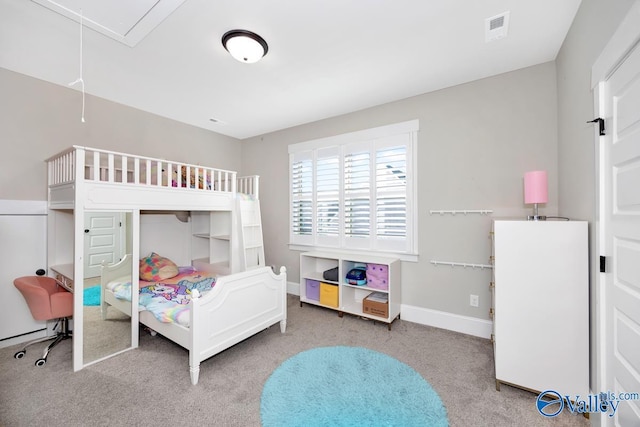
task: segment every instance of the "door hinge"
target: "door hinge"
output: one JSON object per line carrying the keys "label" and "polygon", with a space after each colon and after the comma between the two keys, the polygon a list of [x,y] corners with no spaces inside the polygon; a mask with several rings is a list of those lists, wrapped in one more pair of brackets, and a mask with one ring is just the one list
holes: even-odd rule
{"label": "door hinge", "polygon": [[606,257],[604,256],[600,256],[599,259],[599,268],[601,273],[605,273],[606,271]]}
{"label": "door hinge", "polygon": [[599,125],[599,135],[601,136],[605,135],[605,122],[603,118],[596,118],[592,120],[587,122],[588,123],[596,123],[596,121]]}

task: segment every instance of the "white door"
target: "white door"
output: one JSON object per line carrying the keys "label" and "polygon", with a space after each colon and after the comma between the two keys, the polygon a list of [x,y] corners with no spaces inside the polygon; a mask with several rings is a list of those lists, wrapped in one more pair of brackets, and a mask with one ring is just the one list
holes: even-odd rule
{"label": "white door", "polygon": [[[603,236],[604,240],[601,244],[607,257],[607,270],[604,276],[603,294],[604,328],[602,335],[605,359],[603,363],[605,387],[614,394],[640,392],[640,46],[637,46],[604,85],[604,106],[609,128],[603,142],[601,161],[601,176],[604,193],[601,198]],[[620,402],[614,418],[602,417],[605,425],[640,426],[640,400],[627,400]]]}
{"label": "white door", "polygon": [[121,213],[105,212],[87,212],[85,215],[85,227],[84,232],[85,236],[84,276],[88,278],[99,276],[102,262],[113,263],[119,261],[122,255],[121,244],[121,230],[124,225]]}

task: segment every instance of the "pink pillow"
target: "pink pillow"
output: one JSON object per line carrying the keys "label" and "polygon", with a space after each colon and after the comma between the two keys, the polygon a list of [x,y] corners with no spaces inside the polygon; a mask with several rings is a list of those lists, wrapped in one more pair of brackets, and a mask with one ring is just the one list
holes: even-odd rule
{"label": "pink pillow", "polygon": [[163,257],[153,251],[149,256],[140,259],[139,270],[141,280],[154,282],[175,277],[179,271],[177,265],[167,258]]}

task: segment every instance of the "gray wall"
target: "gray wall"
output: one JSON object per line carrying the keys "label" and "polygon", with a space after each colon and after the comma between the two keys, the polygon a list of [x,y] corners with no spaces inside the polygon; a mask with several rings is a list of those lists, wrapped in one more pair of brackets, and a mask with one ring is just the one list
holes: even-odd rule
{"label": "gray wall", "polygon": [[[558,126],[559,214],[590,221],[591,275],[591,387],[593,391],[597,392],[605,389],[603,385],[597,383],[597,336],[596,313],[597,296],[595,289],[599,254],[595,250],[595,225],[597,205],[597,181],[595,159],[595,154],[598,144],[594,131],[594,125],[585,123],[594,117],[594,101],[591,89],[591,68],[601,52],[634,2],[633,0],[583,0],[570,30],[556,60],[558,87]],[[598,420],[594,416],[594,423]]]}
{"label": "gray wall", "polygon": [[[420,260],[416,263],[403,261],[403,304],[484,319],[488,319],[490,270],[455,268],[431,265],[430,259],[483,264],[489,263],[490,249],[489,233],[491,217],[484,215],[450,216],[430,215],[428,210],[471,209],[494,209],[494,217],[518,216],[524,218],[532,209],[523,203],[523,175],[527,170],[544,169],[549,173],[550,201],[541,211],[550,216],[557,212],[557,118],[556,78],[554,62],[540,65],[349,114],[245,140],[243,144],[243,170],[261,175],[261,204],[267,263],[287,266],[290,281],[299,281],[299,253],[288,249],[288,144],[414,119],[420,119],[418,146],[419,238]],[[480,295],[480,308],[469,307],[469,294]]]}
{"label": "gray wall", "polygon": [[0,68],[0,138],[1,144],[0,169],[0,199],[37,200],[46,200],[46,166],[44,160],[60,151],[73,145],[77,145],[199,164],[233,170],[239,170],[241,163],[241,143],[236,139],[184,124],[99,98],[86,95],[85,123],[81,123],[82,98],[80,92]]}

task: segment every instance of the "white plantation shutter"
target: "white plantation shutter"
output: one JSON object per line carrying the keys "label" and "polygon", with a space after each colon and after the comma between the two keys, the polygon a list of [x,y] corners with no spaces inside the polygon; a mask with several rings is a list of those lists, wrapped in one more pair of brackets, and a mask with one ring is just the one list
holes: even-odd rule
{"label": "white plantation shutter", "polygon": [[395,238],[406,238],[406,161],[404,147],[376,152],[376,228],[378,237]]}
{"label": "white plantation shutter", "polygon": [[372,184],[371,161],[371,145],[367,142],[347,145],[344,150],[344,215],[345,221],[344,234],[345,246],[353,248],[368,248],[370,244],[372,222],[371,217],[372,208],[371,197]]}
{"label": "white plantation shutter", "polygon": [[309,244],[314,243],[313,232],[313,196],[314,192],[313,183],[313,152],[303,152],[291,156],[290,176],[291,186],[291,241],[300,244]]}
{"label": "white plantation shutter", "polygon": [[345,235],[349,237],[369,237],[371,233],[371,202],[370,198],[371,190],[370,152],[367,152],[347,154],[345,157],[344,179],[345,183],[345,201],[344,206],[345,214]]}
{"label": "white plantation shutter", "polygon": [[291,244],[296,245],[379,251],[417,255],[417,216],[415,210],[417,203],[417,191],[414,180],[415,162],[415,145],[417,140],[418,120],[296,144],[289,146],[291,172]]}
{"label": "white plantation shutter", "polygon": [[331,148],[317,150],[316,159],[316,169],[315,194],[316,202],[315,206],[317,230],[316,232],[318,245],[339,246],[339,241],[341,228],[340,201],[340,151],[339,147],[329,147]]}
{"label": "white plantation shutter", "polygon": [[383,250],[398,250],[407,246],[409,213],[408,204],[408,167],[407,158],[408,146],[404,137],[400,135],[386,138],[377,142],[375,163],[376,173],[375,201],[376,247]]}

